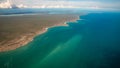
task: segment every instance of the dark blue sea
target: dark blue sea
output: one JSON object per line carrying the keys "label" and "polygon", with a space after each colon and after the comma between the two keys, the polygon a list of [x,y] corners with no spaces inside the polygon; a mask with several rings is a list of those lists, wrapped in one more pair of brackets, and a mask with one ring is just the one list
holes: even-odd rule
{"label": "dark blue sea", "polygon": [[102,12],[100,13],[91,13],[84,15],[80,16],[80,19],[75,22],[68,22],[67,25],[69,26],[60,26],[49,28],[46,32],[41,35],[36,36],[33,41],[24,46],[19,48],[15,50],[2,53],[0,53],[0,68],[120,68],[120,12]]}

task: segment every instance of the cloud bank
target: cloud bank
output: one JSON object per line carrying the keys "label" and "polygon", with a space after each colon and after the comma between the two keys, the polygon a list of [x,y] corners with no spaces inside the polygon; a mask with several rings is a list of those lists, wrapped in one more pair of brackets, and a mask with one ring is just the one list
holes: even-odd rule
{"label": "cloud bank", "polygon": [[[120,1],[116,0],[109,0],[109,3],[108,1],[107,3],[108,0],[104,1],[106,0],[12,0],[12,4],[13,3],[20,8],[92,8],[96,9],[105,8],[109,8],[120,9],[120,4],[119,6]],[[0,4],[0,8],[10,8],[11,4],[4,0],[2,0]]]}

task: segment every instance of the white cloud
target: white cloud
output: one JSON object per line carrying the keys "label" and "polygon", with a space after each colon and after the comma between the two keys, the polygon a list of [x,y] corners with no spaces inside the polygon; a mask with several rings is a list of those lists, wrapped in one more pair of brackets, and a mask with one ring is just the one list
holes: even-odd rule
{"label": "white cloud", "polygon": [[28,8],[28,6],[21,4],[17,5],[18,8]]}
{"label": "white cloud", "polygon": [[[17,1],[17,0],[16,1],[14,0],[14,3],[20,8],[89,8],[93,9],[106,8],[120,8],[119,5],[120,7],[119,2],[112,4],[114,3],[106,3],[102,2],[90,1],[70,1],[56,0],[57,1],[53,0],[49,1],[51,0],[21,0]],[[2,3],[0,4],[0,8],[10,8],[11,7],[9,3],[7,2]]]}
{"label": "white cloud", "polygon": [[1,2],[0,4],[0,8],[11,8],[11,3],[8,1],[4,2]]}

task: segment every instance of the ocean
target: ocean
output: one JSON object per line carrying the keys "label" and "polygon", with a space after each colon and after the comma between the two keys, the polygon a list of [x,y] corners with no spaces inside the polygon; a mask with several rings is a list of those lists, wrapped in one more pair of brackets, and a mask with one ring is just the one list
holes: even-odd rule
{"label": "ocean", "polygon": [[80,16],[80,19],[75,21],[76,22],[68,22],[67,25],[69,26],[55,26],[51,28],[50,28],[44,33],[35,37],[33,41],[22,47],[18,48],[15,50],[10,51],[2,53],[0,53],[0,68],[120,68],[120,13],[118,12],[102,12],[98,13],[91,13],[84,15]]}

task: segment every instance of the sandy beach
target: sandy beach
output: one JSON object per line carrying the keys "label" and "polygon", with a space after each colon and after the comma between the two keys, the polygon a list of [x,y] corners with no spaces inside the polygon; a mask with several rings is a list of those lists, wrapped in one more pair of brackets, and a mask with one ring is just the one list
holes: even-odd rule
{"label": "sandy beach", "polygon": [[9,51],[9,50],[13,50],[20,47],[25,45],[31,41],[32,41],[35,36],[43,33],[47,31],[48,28],[55,26],[66,26],[66,22],[75,21],[79,19],[79,15],[71,14],[37,14],[35,15],[22,15],[18,16],[20,15],[16,16],[0,16],[0,52]]}

